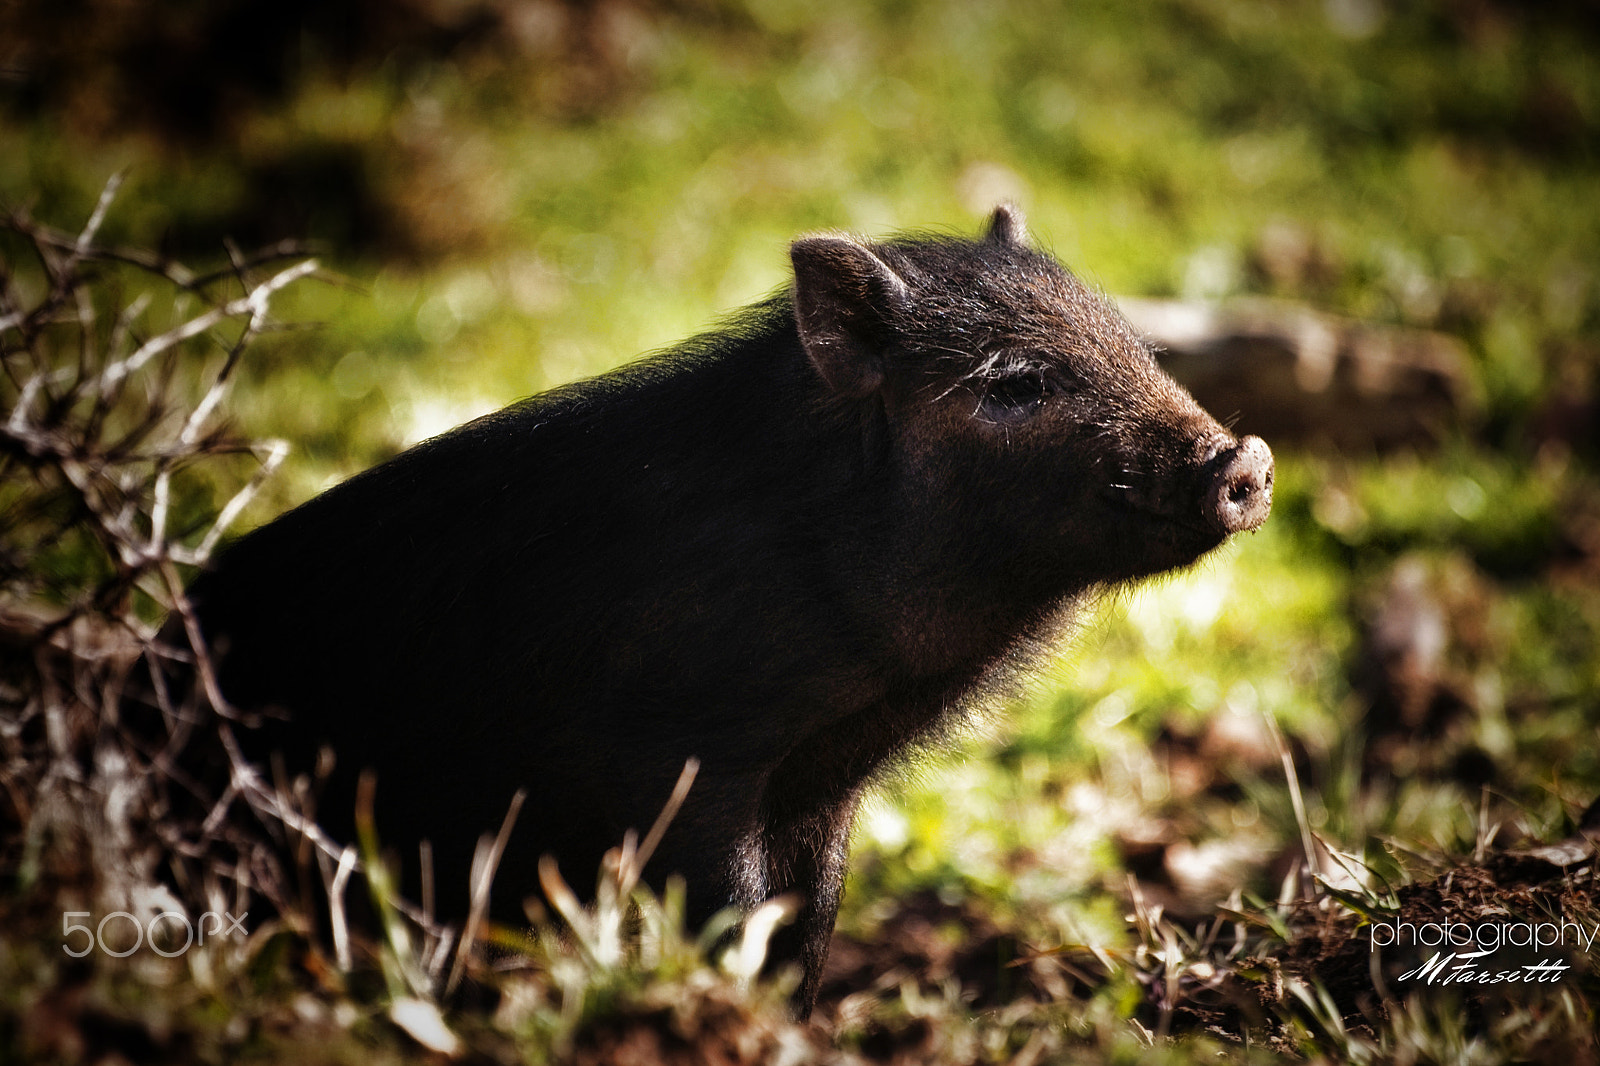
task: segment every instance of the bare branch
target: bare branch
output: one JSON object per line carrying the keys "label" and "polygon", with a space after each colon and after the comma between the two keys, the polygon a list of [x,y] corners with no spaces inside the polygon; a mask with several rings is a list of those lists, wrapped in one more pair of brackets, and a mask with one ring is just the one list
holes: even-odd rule
{"label": "bare branch", "polygon": [[255,475],[224,507],[201,543],[192,553],[193,561],[200,565],[209,559],[217,544],[231,524],[281,463],[288,453],[288,444],[281,440],[262,442],[268,453],[262,458],[262,465]]}
{"label": "bare branch", "polygon": [[103,387],[108,389],[143,367],[151,358],[201,333],[230,318],[248,314],[253,321],[265,316],[272,295],[294,281],[314,273],[319,268],[316,260],[306,260],[282,271],[244,296],[221,305],[146,342],[130,356],[108,366],[103,376]]}
{"label": "bare branch", "polygon": [[126,170],[115,172],[108,180],[90,217],[75,243],[75,253],[81,256],[88,252],[112,202],[126,177]]}
{"label": "bare branch", "polygon": [[[153,885],[155,855],[212,904],[233,896],[240,911],[258,894],[286,913],[294,906],[276,836],[305,842],[323,870],[342,965],[349,966],[351,933],[342,907],[350,876],[367,873],[359,857],[317,827],[307,795],[275,784],[244,756],[236,731],[249,723],[227,703],[194,609],[185,596],[181,567],[202,565],[287,455],[286,442],[240,440],[216,428],[235,371],[262,333],[282,328],[271,317],[271,302],[293,282],[322,275],[301,244],[287,242],[249,253],[229,246],[227,267],[199,272],[146,250],[101,247],[96,241],[124,179],[109,179],[84,227],[68,235],[19,214],[1,220],[37,261],[0,266],[0,469],[18,488],[0,528],[0,642],[31,652],[31,673],[0,688],[0,784],[27,818],[32,796],[48,795],[78,812],[79,829],[108,817],[107,795],[119,795],[116,818],[144,820],[119,830],[124,849],[89,864],[104,891],[128,892],[140,878]],[[249,451],[259,462],[207,523],[175,532],[173,516],[210,485],[187,476],[206,460]],[[413,993],[435,990],[459,940],[425,909],[395,898],[392,909],[423,934]],[[125,300],[85,267],[98,262],[130,267],[151,286]],[[159,299],[171,314],[153,337],[139,336],[146,311]],[[0,866],[13,862],[11,835],[0,833]],[[200,771],[187,758],[198,744],[207,754]],[[479,870],[485,886],[497,848]],[[167,609],[164,627],[148,615]],[[17,282],[25,274],[38,277],[39,286]],[[38,718],[45,728],[20,728]]]}

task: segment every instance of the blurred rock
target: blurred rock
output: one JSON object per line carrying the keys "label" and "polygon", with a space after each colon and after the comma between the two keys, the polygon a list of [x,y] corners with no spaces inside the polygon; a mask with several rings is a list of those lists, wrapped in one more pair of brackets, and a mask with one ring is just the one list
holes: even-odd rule
{"label": "blurred rock", "polygon": [[1429,725],[1429,714],[1442,681],[1449,636],[1444,610],[1429,587],[1429,575],[1421,559],[1408,557],[1397,563],[1368,621],[1362,652],[1365,662],[1364,684],[1375,711],[1410,733]]}
{"label": "blurred rock", "polygon": [[1561,537],[1557,555],[1551,570],[1551,576],[1558,585],[1579,589],[1600,588],[1600,485],[1571,493],[1570,498],[1564,501],[1561,518]]}
{"label": "blurred rock", "polygon": [[1247,257],[1248,268],[1257,280],[1266,284],[1271,291],[1287,294],[1299,292],[1306,289],[1321,290],[1335,285],[1344,268],[1336,252],[1307,229],[1293,222],[1278,219],[1266,225],[1259,231]]}
{"label": "blurred rock", "polygon": [[1276,772],[1282,761],[1278,747],[1266,720],[1255,708],[1242,708],[1226,700],[1208,719],[1200,745],[1200,755],[1211,764],[1235,768],[1245,768],[1260,774]]}
{"label": "blurred rock", "polygon": [[1491,595],[1478,572],[1461,556],[1436,562],[1410,555],[1397,561],[1380,588],[1371,595],[1362,611],[1362,635],[1352,685],[1366,703],[1364,763],[1369,770],[1400,777],[1420,776],[1453,780],[1473,788],[1493,780],[1496,772],[1495,760],[1475,743],[1475,726],[1479,713],[1473,676],[1476,663],[1495,654],[1485,620],[1492,607]]}
{"label": "blurred rock", "polygon": [[[1152,749],[1166,770],[1173,799],[1181,803],[1189,803],[1204,795],[1230,802],[1242,801],[1247,793],[1242,783],[1263,778],[1282,778],[1282,753],[1264,716],[1256,708],[1225,699],[1205,720],[1198,732],[1169,718],[1152,741]],[[1283,738],[1297,774],[1304,778],[1312,772],[1311,753],[1302,739],[1292,733]],[[1133,854],[1124,848],[1125,857]]]}
{"label": "blurred rock", "polygon": [[1261,840],[1240,835],[1227,839],[1212,839],[1195,843],[1179,840],[1166,849],[1164,863],[1167,879],[1178,895],[1182,905],[1174,910],[1179,913],[1190,912],[1200,913],[1225,901],[1240,885],[1251,884],[1259,877],[1270,855]]}
{"label": "blurred rock", "polygon": [[1240,429],[1279,443],[1328,446],[1357,452],[1428,446],[1471,416],[1466,352],[1458,340],[1436,332],[1375,325],[1327,314],[1294,303],[1254,298],[1222,303],[1122,298],[1117,301],[1130,322],[1157,348],[1161,364],[1207,408],[1225,419],[1234,415]]}
{"label": "blurred rock", "polygon": [[1534,413],[1530,428],[1531,438],[1542,446],[1557,444],[1573,452],[1590,457],[1600,456],[1600,364],[1600,344],[1579,341],[1550,344],[1545,352],[1553,384]]}

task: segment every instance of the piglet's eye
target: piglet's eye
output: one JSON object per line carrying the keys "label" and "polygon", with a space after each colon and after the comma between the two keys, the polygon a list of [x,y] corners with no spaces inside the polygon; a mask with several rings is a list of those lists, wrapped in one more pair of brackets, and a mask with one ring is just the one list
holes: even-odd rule
{"label": "piglet's eye", "polygon": [[985,398],[988,404],[1023,414],[1041,404],[1051,395],[1052,387],[1042,372],[1035,370],[1022,370],[996,379],[989,385]]}

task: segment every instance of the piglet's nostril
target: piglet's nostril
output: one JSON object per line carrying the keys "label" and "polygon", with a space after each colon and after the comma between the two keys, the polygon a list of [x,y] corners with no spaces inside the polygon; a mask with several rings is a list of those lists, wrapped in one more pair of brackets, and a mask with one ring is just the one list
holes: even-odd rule
{"label": "piglet's nostril", "polygon": [[1211,525],[1224,536],[1258,528],[1266,519],[1271,510],[1274,463],[1270,448],[1258,437],[1246,436],[1232,448],[1221,452],[1214,458],[1217,465],[1205,496],[1205,515]]}

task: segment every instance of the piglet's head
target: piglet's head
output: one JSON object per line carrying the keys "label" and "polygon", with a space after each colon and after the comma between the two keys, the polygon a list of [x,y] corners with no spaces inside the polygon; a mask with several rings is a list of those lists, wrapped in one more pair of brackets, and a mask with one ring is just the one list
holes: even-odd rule
{"label": "piglet's head", "polygon": [[836,404],[882,424],[880,465],[902,521],[918,527],[908,540],[942,553],[961,551],[1002,563],[1060,591],[1135,578],[1185,565],[1239,532],[1258,529],[1271,510],[1274,466],[1271,450],[1258,436],[1233,436],[1160,368],[1150,350],[1112,306],[1049,256],[1030,246],[1020,212],[1008,205],[995,211],[982,238],[908,237],[875,244],[840,235],[806,237],[793,244],[795,318],[800,340],[825,392]]}

